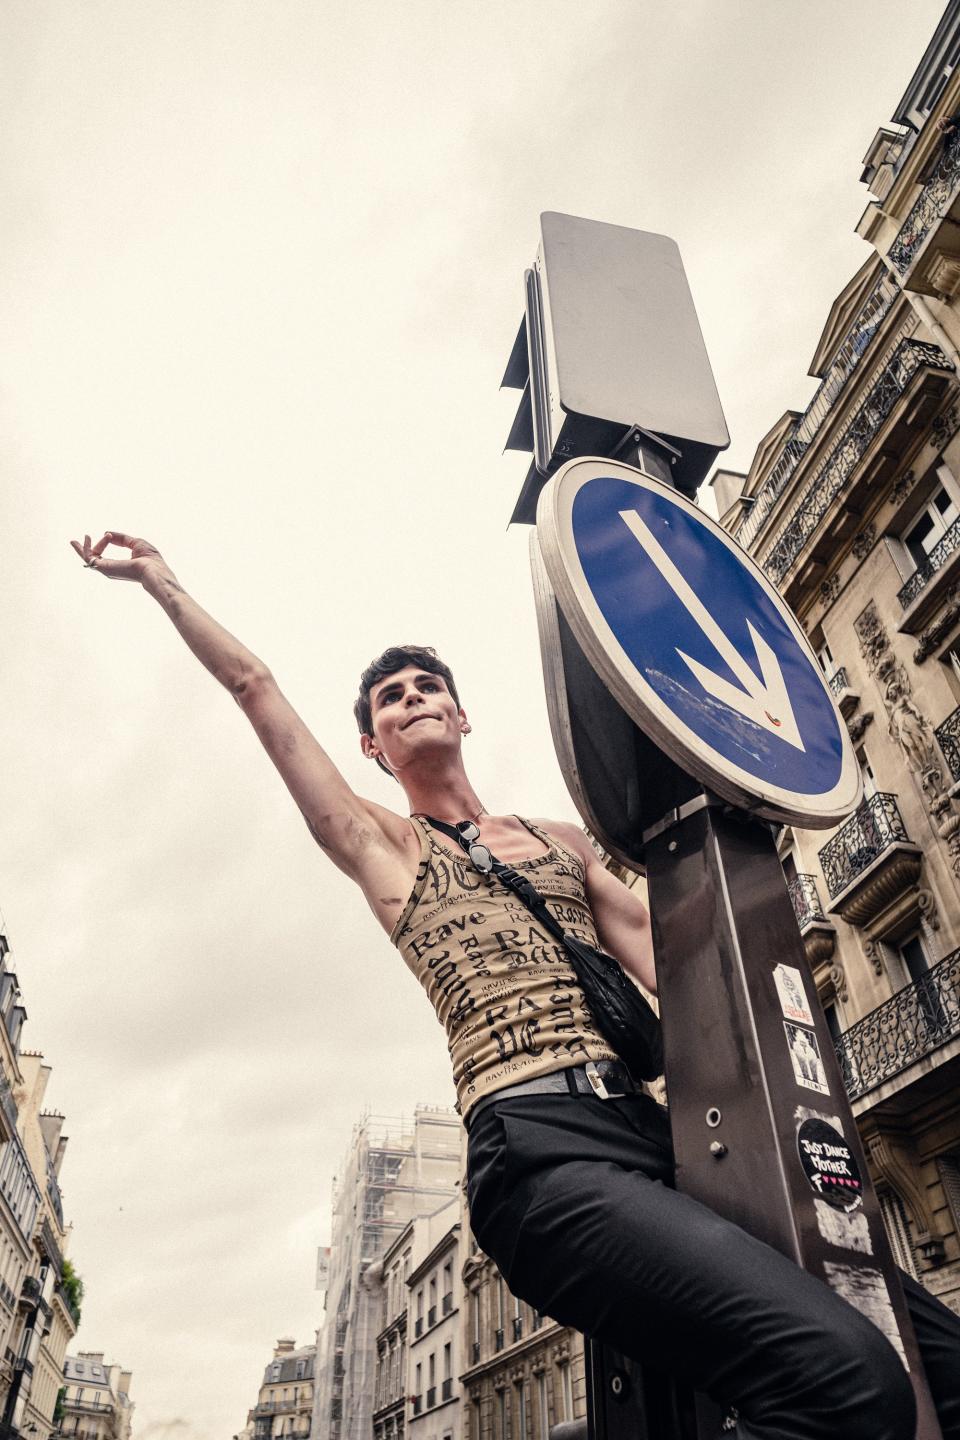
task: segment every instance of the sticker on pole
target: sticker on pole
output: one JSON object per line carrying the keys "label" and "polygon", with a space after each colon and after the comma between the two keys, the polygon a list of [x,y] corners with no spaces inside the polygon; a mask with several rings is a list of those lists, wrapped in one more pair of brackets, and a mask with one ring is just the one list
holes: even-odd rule
{"label": "sticker on pole", "polygon": [[561,608],[583,651],[632,720],[685,770],[735,804],[775,820],[813,826],[835,826],[860,801],[861,779],[847,731],[806,637],[788,607],[752,559],[718,525],[678,492],[622,464],[580,459],[564,466],[542,490],[536,522],[544,563]]}
{"label": "sticker on pole", "polygon": [[820,1119],[806,1119],[798,1126],[797,1145],[801,1165],[811,1186],[821,1198],[837,1208],[852,1212],[862,1203],[863,1182],[855,1159],[841,1132]]}

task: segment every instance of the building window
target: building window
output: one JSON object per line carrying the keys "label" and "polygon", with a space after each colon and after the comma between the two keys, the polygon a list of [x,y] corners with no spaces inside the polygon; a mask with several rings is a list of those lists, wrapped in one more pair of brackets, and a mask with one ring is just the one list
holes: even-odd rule
{"label": "building window", "polygon": [[536,1382],[538,1402],[538,1423],[539,1429],[538,1440],[549,1440],[550,1423],[547,1390],[547,1380],[545,1371],[540,1371],[536,1377]]}
{"label": "building window", "polygon": [[573,1399],[572,1380],[569,1362],[564,1362],[558,1366],[560,1385],[562,1416],[562,1420],[570,1420],[574,1419],[573,1408]]}
{"label": "building window", "polygon": [[877,793],[878,789],[875,776],[868,756],[865,747],[861,746],[856,750],[856,757],[862,774],[864,790],[864,798],[867,799]]}
{"label": "building window", "polygon": [[497,1436],[497,1440],[508,1440],[507,1415],[507,1408],[506,1393],[504,1389],[500,1389],[497,1393],[497,1415],[498,1419]]}
{"label": "building window", "polygon": [[951,526],[960,516],[960,510],[952,496],[940,485],[919,516],[915,518],[902,536],[902,542],[913,563],[914,569],[920,568],[926,561],[930,553],[943,537]]}
{"label": "building window", "polygon": [[896,1262],[903,1270],[914,1278],[919,1278],[913,1244],[903,1203],[898,1195],[890,1191],[878,1191],[877,1196],[881,1213]]}
{"label": "building window", "polygon": [[522,1380],[515,1385],[516,1394],[517,1434],[517,1440],[527,1440],[527,1411],[525,1387]]}
{"label": "building window", "polygon": [[922,935],[918,932],[897,945],[897,952],[904,972],[907,977],[906,983],[916,983],[925,975],[929,968],[929,960]]}

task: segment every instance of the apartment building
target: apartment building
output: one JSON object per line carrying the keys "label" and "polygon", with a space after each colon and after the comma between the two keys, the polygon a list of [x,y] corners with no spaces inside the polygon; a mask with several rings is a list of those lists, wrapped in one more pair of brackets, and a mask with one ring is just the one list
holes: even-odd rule
{"label": "apartment building", "polygon": [[862,178],[871,196],[857,229],[871,249],[831,306],[809,368],[818,385],[806,408],[781,415],[761,441],[746,475],[719,469],[711,479],[723,524],[756,559],[793,608],[817,653],[856,750],[864,781],[863,805],[832,833],[783,829],[778,845],[794,906],[899,1263],[960,1311],[960,305],[960,92],[960,2],[951,0],[889,123],[882,123],[866,153]]}
{"label": "apartment building", "polygon": [[130,1440],[134,1406],[130,1399],[132,1373],[115,1363],[106,1363],[103,1352],[81,1351],[75,1356],[66,1356],[63,1367],[64,1394],[59,1434],[77,1440]]}
{"label": "apartment building", "polygon": [[545,1317],[512,1295],[493,1261],[472,1243],[463,1271],[465,1322],[463,1329],[467,1365],[461,1377],[464,1400],[464,1440],[548,1440],[550,1428],[557,1423],[586,1417],[583,1339],[578,1333]]}
{"label": "apartment building", "polygon": [[412,1120],[364,1118],[356,1125],[342,1170],[333,1187],[333,1221],[325,1302],[326,1320],[318,1336],[318,1356],[313,1431],[318,1440],[371,1440],[377,1372],[377,1337],[383,1329],[382,1260],[396,1238],[415,1217],[429,1215],[458,1194],[461,1170],[461,1124],[455,1112],[445,1107],[418,1106]]}
{"label": "apartment building", "polygon": [[298,1348],[293,1338],[282,1338],[277,1341],[272,1358],[265,1370],[256,1405],[248,1414],[248,1430],[253,1440],[277,1440],[281,1437],[294,1437],[298,1440],[307,1440],[311,1432],[314,1391],[316,1344]]}
{"label": "apartment building", "polygon": [[62,1133],[63,1115],[41,1108],[51,1072],[41,1053],[22,1049],[23,1027],[27,1017],[6,933],[0,928],[0,1418],[5,1436],[51,1432],[66,1350],[76,1332],[78,1315],[61,1282],[67,1235],[58,1180],[67,1142]]}

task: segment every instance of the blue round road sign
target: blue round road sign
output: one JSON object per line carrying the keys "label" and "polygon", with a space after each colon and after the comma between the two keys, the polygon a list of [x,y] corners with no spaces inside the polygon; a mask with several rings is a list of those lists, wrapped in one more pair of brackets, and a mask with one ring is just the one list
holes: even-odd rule
{"label": "blue round road sign", "polygon": [[850,741],[819,666],[796,619],[756,565],[716,523],[674,490],[625,466],[606,461],[582,460],[565,465],[543,491],[538,508],[538,532],[544,563],[563,611],[583,650],[626,711],[684,769],[734,802],[774,819],[814,826],[836,825],[859,801],[862,783]]}

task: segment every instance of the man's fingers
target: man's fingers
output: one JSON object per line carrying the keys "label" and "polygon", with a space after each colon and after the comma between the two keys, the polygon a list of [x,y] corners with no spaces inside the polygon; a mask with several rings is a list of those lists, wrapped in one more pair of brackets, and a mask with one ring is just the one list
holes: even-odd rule
{"label": "man's fingers", "polygon": [[117,532],[107,531],[101,544],[114,543],[128,548],[132,548],[136,542],[136,538],[122,532]]}
{"label": "man's fingers", "polygon": [[90,552],[93,556],[98,557],[102,556],[103,552],[109,543],[120,543],[113,541],[109,531],[96,544],[92,546]]}

